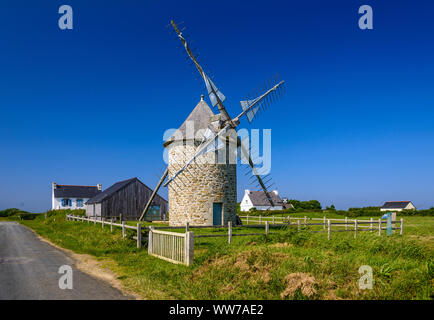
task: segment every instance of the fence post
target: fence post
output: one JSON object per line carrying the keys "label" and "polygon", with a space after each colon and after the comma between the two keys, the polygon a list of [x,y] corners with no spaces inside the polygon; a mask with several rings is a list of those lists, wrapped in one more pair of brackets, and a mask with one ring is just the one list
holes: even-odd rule
{"label": "fence post", "polygon": [[111,218],[110,223],[110,231],[113,232],[113,218]]}
{"label": "fence post", "polygon": [[94,225],[96,225],[96,216],[94,216]]}
{"label": "fence post", "polygon": [[331,222],[329,218],[327,223],[328,227],[327,229],[328,231],[328,240],[330,240],[331,226]]}
{"label": "fence post", "polygon": [[152,254],[153,252],[153,227],[151,226],[149,227],[148,244],[148,254]]}
{"label": "fence post", "polygon": [[272,221],[274,226],[275,223],[275,216],[273,216],[273,217]]}
{"label": "fence post", "polygon": [[379,236],[381,236],[381,219],[382,218],[378,219],[379,227],[378,225]]}
{"label": "fence post", "polygon": [[357,233],[357,226],[358,228],[357,222],[357,218],[355,221],[355,232],[354,236],[356,239]]}
{"label": "fence post", "polygon": [[269,231],[269,222],[267,221],[265,221],[265,234],[268,235]]}
{"label": "fence post", "polygon": [[348,217],[345,217],[345,230],[348,230]]}
{"label": "fence post", "polygon": [[141,232],[141,224],[139,223],[137,223],[137,248],[141,248],[142,244],[141,237],[142,233]]}
{"label": "fence post", "polygon": [[186,233],[189,232],[189,222],[188,221],[186,222],[185,231]]}
{"label": "fence post", "polygon": [[102,228],[104,228],[104,219],[105,218],[101,217],[102,224]]}
{"label": "fence post", "polygon": [[263,224],[262,223],[261,219],[262,221],[261,216],[262,215],[259,215],[259,224]]}
{"label": "fence post", "polygon": [[403,218],[401,218],[400,221],[400,235],[403,235]]}
{"label": "fence post", "polygon": [[326,229],[326,218],[324,215],[323,220],[323,229]]}
{"label": "fence post", "polygon": [[298,227],[298,231],[300,231],[301,227],[300,223],[300,219],[298,219],[297,222]]}
{"label": "fence post", "polygon": [[126,236],[126,234],[125,221],[122,221],[122,237],[125,238]]}
{"label": "fence post", "polygon": [[307,218],[308,217],[304,216],[304,225],[308,224],[307,223]]}
{"label": "fence post", "polygon": [[184,250],[185,248],[184,257],[184,261],[187,266],[189,266],[193,263],[194,253],[194,233],[192,232],[187,232],[185,235],[185,243]]}
{"label": "fence post", "polygon": [[247,224],[248,226],[249,222],[249,215],[247,215],[246,225]]}
{"label": "fence post", "polygon": [[121,212],[120,214],[120,219],[121,223],[123,221],[123,217]]}
{"label": "fence post", "polygon": [[370,228],[370,232],[374,231],[373,230],[373,218],[372,216],[370,220],[371,220]]}
{"label": "fence post", "polygon": [[228,243],[230,244],[232,241],[232,222],[230,221],[228,221]]}
{"label": "fence post", "polygon": [[392,212],[392,232],[395,232],[395,230],[394,230],[396,226],[396,221],[395,223],[396,219],[396,212]]}

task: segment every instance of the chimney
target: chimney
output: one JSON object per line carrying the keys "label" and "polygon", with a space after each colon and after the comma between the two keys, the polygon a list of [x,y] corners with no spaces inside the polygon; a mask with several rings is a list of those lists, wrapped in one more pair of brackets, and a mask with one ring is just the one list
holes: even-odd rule
{"label": "chimney", "polygon": [[271,191],[276,194],[278,197],[278,191],[276,190]]}
{"label": "chimney", "polygon": [[102,184],[97,184],[97,189],[101,191],[102,189]]}
{"label": "chimney", "polygon": [[245,190],[245,195],[246,195],[250,194],[250,190],[248,189]]}
{"label": "chimney", "polygon": [[54,191],[57,187],[57,184],[58,183],[54,182],[52,184],[52,188]]}

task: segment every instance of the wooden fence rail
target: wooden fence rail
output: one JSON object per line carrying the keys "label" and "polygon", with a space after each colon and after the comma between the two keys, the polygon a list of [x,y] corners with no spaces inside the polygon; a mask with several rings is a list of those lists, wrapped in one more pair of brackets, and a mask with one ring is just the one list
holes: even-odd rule
{"label": "wooden fence rail", "polygon": [[106,225],[110,226],[110,231],[113,232],[113,226],[122,228],[122,235],[125,239],[126,235],[126,229],[131,229],[136,231],[136,236],[132,238],[137,239],[137,248],[141,248],[142,246],[142,228],[140,223],[137,223],[137,226],[134,226],[126,225],[124,220],[121,224],[113,222],[113,218],[108,221],[104,220],[104,218],[96,219],[96,217],[95,216],[92,220],[90,217],[78,216],[67,214],[66,216],[66,220],[69,221],[79,221],[83,222],[87,221],[88,223],[93,222],[96,226],[97,222],[101,224],[102,228]]}
{"label": "wooden fence rail", "polygon": [[192,264],[194,255],[194,236],[193,232],[179,233],[159,230],[155,230],[152,226],[149,230],[148,247],[148,253],[161,259],[169,261],[173,263],[181,263],[188,266]]}
{"label": "wooden fence rail", "polygon": [[[260,226],[263,221],[265,222],[266,234],[268,234],[269,226],[297,225],[297,230],[300,231],[302,221],[304,226],[323,226],[323,228],[328,230],[320,231],[310,231],[314,233],[323,232],[327,232],[327,238],[330,239],[332,232],[349,232],[354,231],[354,237],[357,237],[357,231],[368,231],[372,232],[376,230],[374,224],[378,224],[378,233],[381,237],[381,230],[387,230],[387,227],[382,227],[383,224],[387,224],[387,221],[383,221],[380,217],[376,223],[371,216],[370,220],[349,219],[346,216],[345,219],[326,219],[326,217],[320,218],[308,218],[311,220],[321,220],[323,223],[307,223],[307,217],[302,218],[286,217],[267,217],[269,219],[264,221],[262,217],[250,216],[240,216],[240,218],[245,218],[247,222],[259,222]],[[403,235],[403,218],[391,221],[392,226],[391,230],[400,230],[400,235]],[[332,226],[339,227],[345,227],[345,230],[336,229],[332,231]],[[259,225],[243,225],[243,227],[256,227]],[[275,223],[279,218],[283,223]],[[397,222],[400,224],[399,228],[395,226]],[[274,224],[269,224],[270,219],[273,223]],[[291,222],[291,220],[295,220],[297,222]],[[229,238],[229,244],[232,235]],[[339,221],[337,222],[331,222],[333,221]]]}
{"label": "wooden fence rail", "polygon": [[[228,237],[228,243],[231,243],[234,236],[249,236],[274,234],[270,231],[270,227],[275,228],[286,226],[296,225],[300,232],[302,221],[304,227],[313,226],[323,226],[323,230],[310,230],[314,233],[321,232],[327,232],[327,238],[331,239],[331,232],[349,232],[354,231],[355,238],[358,231],[368,231],[372,232],[378,229],[378,233],[381,237],[381,231],[388,228],[381,226],[387,222],[379,219],[375,223],[372,217],[370,220],[347,219],[349,218],[341,219],[312,218],[308,220],[321,220],[322,222],[314,223],[316,222],[308,223],[306,218],[272,217],[272,225],[268,219],[262,220],[261,216],[256,220],[260,223],[256,225],[244,225],[239,227],[248,228],[264,228],[266,233],[233,233],[232,223],[230,221],[227,227],[223,226],[189,226],[188,222],[186,226],[142,227],[140,223],[135,226],[126,225],[124,220],[122,223],[116,223],[111,219],[106,222],[103,218],[99,219],[87,217],[66,214],[66,219],[72,221],[76,221],[100,223],[103,229],[105,225],[109,225],[112,232],[114,227],[121,227],[123,237],[126,237],[126,229],[131,229],[136,231],[136,236],[132,238],[137,239],[137,247],[141,249],[142,243],[142,229],[149,229],[148,242],[148,253],[154,256],[173,263],[181,263],[189,266],[193,263],[194,253],[194,238]],[[196,235],[188,229],[192,228],[220,228],[227,229],[227,234],[202,234]],[[400,230],[400,234],[403,235],[403,219],[392,221],[392,230]],[[185,233],[165,231],[160,229],[185,229]],[[250,216],[240,217],[252,222],[256,221]],[[396,222],[400,224],[399,228],[395,227]],[[336,229],[340,227],[345,227],[345,229]],[[377,222],[379,227],[374,226]],[[334,225],[335,230],[331,230]]]}

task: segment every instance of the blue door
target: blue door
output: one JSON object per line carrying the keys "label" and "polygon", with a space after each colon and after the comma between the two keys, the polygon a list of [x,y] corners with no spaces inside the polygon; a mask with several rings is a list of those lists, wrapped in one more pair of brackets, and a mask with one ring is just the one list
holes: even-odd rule
{"label": "blue door", "polygon": [[222,225],[222,203],[213,203],[213,225]]}

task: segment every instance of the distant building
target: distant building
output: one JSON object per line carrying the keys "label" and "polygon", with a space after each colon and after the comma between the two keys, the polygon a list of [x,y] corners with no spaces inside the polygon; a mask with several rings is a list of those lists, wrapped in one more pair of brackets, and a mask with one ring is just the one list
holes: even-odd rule
{"label": "distant building", "polygon": [[101,192],[102,186],[101,184],[94,186],[63,185],[59,185],[53,181],[52,186],[52,210],[63,209],[85,209],[85,203],[91,198],[95,196]]}
{"label": "distant building", "polygon": [[245,194],[240,204],[241,211],[248,211],[252,208],[256,208],[256,210],[282,210],[284,205],[283,201],[280,198],[277,190],[271,191],[273,192],[268,192],[274,204],[273,208],[269,202],[264,191],[255,191],[245,190]]}
{"label": "distant building", "polygon": [[384,202],[386,203],[381,207],[380,211],[394,211],[411,210],[415,210],[416,208],[412,203],[411,201],[392,201],[388,202]]}
{"label": "distant building", "polygon": [[[99,218],[119,218],[122,213],[122,220],[138,220],[142,213],[153,191],[153,190],[144,184],[137,178],[130,179],[118,182],[86,202],[86,215]],[[146,215],[144,220],[161,220],[166,218],[168,202],[160,196],[156,195],[153,202]]]}
{"label": "distant building", "polygon": [[294,209],[294,207],[290,202],[289,204],[289,200],[288,198],[284,198],[282,199],[283,205],[283,209]]}

